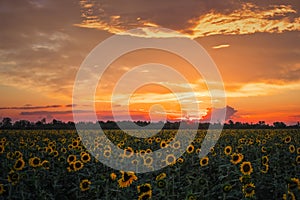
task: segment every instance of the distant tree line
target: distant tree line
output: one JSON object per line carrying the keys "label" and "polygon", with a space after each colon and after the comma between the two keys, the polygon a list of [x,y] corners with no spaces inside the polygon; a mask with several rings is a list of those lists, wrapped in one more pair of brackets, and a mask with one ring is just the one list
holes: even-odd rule
{"label": "distant tree line", "polygon": [[[92,129],[98,129],[100,124],[102,129],[115,130],[121,129],[117,125],[120,124],[124,127],[128,126],[133,122],[125,121],[119,122],[117,123],[113,121],[98,121],[98,123],[92,122],[83,122],[75,123],[71,121],[65,122],[58,120],[54,119],[50,122],[47,123],[45,118],[36,122],[32,122],[27,120],[20,120],[13,122],[11,118],[5,116],[0,123],[0,129],[54,129],[66,129],[71,130],[80,127]],[[275,122],[271,125],[265,123],[265,121],[260,121],[257,123],[249,123],[235,122],[230,119],[227,123],[223,124],[223,129],[292,129],[296,129],[300,128],[299,122],[294,125],[287,125],[283,122]],[[222,125],[218,123],[213,124],[207,123],[199,123],[197,128],[197,123],[185,122],[187,121],[176,122],[172,122],[168,121],[166,122],[160,122],[152,123],[151,126],[152,128],[175,129],[184,128],[182,129],[196,128],[200,129],[217,128]],[[136,125],[147,128],[150,122],[146,121],[133,121]]]}

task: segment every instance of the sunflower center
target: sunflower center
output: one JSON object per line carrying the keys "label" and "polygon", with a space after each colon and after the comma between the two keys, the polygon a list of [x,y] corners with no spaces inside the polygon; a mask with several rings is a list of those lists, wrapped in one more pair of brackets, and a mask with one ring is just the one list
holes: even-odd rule
{"label": "sunflower center", "polygon": [[39,161],[36,157],[34,160],[33,158],[33,163],[34,165],[38,165],[39,163]]}
{"label": "sunflower center", "polygon": [[18,168],[20,168],[22,165],[22,161],[20,160],[18,160],[15,167]]}
{"label": "sunflower center", "polygon": [[124,173],[124,180],[125,182],[129,180],[131,177],[131,175],[129,175],[126,173]]}
{"label": "sunflower center", "polygon": [[245,172],[249,172],[250,170],[250,166],[247,164],[243,166],[243,171]]}

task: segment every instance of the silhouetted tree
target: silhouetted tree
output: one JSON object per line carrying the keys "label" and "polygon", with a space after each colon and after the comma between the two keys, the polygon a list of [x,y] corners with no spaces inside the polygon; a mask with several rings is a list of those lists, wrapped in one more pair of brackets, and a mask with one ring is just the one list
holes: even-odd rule
{"label": "silhouetted tree", "polygon": [[12,126],[12,119],[8,117],[6,117],[2,119],[2,127],[5,128],[11,128]]}
{"label": "silhouetted tree", "polygon": [[286,124],[282,122],[274,122],[273,125],[275,128],[286,128]]}

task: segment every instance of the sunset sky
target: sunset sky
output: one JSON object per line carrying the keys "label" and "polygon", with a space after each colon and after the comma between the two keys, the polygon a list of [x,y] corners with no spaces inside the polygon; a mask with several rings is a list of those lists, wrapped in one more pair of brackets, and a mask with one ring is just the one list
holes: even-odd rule
{"label": "sunset sky", "polygon": [[[148,38],[155,37],[176,37],[168,32],[153,32],[151,28],[163,27],[174,30],[195,41],[204,47],[217,66],[223,79],[227,100],[227,120],[257,123],[260,119],[270,123],[277,121],[282,121],[289,124],[295,124],[300,118],[300,1],[258,0],[245,1],[219,0],[174,0],[170,1],[146,0],[112,0],[94,1],[48,0],[24,0],[20,1],[0,0],[0,89],[1,93],[0,104],[0,118],[10,117],[14,120],[25,119],[35,121],[45,118],[49,121],[54,118],[65,121],[72,120],[72,94],[74,82],[81,64],[93,48],[109,37],[136,28],[142,28],[140,32],[132,32],[133,36]],[[206,120],[210,114],[211,107],[209,94],[203,78],[196,73],[190,63],[179,57],[168,52],[148,49],[126,54],[113,62],[101,79],[97,88],[95,103],[98,119],[105,121],[112,118],[112,108],[118,119],[126,120],[125,113],[128,107],[133,120],[149,120],[149,110],[153,110],[154,120],[164,119],[163,106],[168,119],[176,120],[192,118]],[[189,85],[172,73],[154,67],[138,69],[121,82],[121,77],[139,65],[156,62],[172,67],[188,79]],[[75,104],[74,110],[88,120],[92,110],[86,108],[85,104]],[[130,92],[126,90],[141,81],[153,81],[157,84],[140,86],[129,99],[125,96]],[[182,97],[184,104],[180,103],[169,89],[156,83],[163,83],[176,89]],[[199,103],[199,111],[186,117],[185,113],[193,103]],[[197,99],[193,102],[189,97],[188,87],[195,91]],[[115,92],[116,98],[112,105],[112,91],[116,85],[120,88]],[[212,109],[224,109],[221,107]]]}

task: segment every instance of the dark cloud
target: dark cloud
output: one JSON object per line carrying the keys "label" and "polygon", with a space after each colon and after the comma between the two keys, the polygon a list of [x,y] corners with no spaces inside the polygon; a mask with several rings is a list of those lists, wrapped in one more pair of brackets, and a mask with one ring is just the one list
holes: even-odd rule
{"label": "dark cloud", "polygon": [[30,104],[25,104],[24,106],[20,106],[8,107],[0,107],[0,110],[27,110],[42,109],[46,109],[66,107],[68,108],[70,107],[74,107],[78,106],[75,104],[59,105],[54,105],[38,106],[34,106]]}
{"label": "dark cloud", "polygon": [[69,104],[65,105],[65,107],[76,107],[78,105],[74,104]]}
{"label": "dark cloud", "polygon": [[[221,117],[223,112],[225,111],[226,112],[225,121],[231,118],[231,117],[238,111],[233,108],[229,106],[224,107],[226,108],[209,108],[207,113],[206,115],[202,117],[201,121],[204,122],[211,122],[213,123],[220,122]],[[212,112],[214,112],[214,117],[212,120]]]}
{"label": "dark cloud", "polygon": [[33,106],[29,104],[26,104],[29,106],[13,107],[0,107],[0,110],[25,110],[38,109],[53,108],[59,108],[64,106],[60,105],[55,105],[39,106]]}
{"label": "dark cloud", "polygon": [[73,114],[73,112],[78,113],[89,113],[92,111],[82,110],[73,110],[75,111],[69,110],[65,110],[67,111],[40,111],[26,112],[22,112],[19,114],[24,116],[27,115],[27,116],[30,115],[52,115],[50,116],[55,115],[60,115]]}

